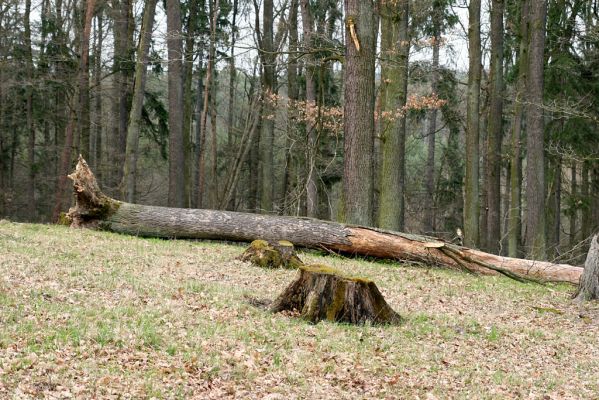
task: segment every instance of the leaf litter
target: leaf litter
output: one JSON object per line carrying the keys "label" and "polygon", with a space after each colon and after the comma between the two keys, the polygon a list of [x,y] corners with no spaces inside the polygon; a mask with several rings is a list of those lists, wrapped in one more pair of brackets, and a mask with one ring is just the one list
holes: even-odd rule
{"label": "leaf litter", "polygon": [[375,281],[390,305],[407,320],[399,327],[352,326],[332,323],[308,324],[293,315],[269,314],[264,306],[277,296],[295,276],[295,271],[261,269],[234,259],[244,249],[240,246],[211,242],[165,241],[53,226],[2,222],[0,232],[0,398],[95,399],[185,398],[194,399],[405,399],[478,398],[599,399],[599,304],[576,305],[569,298],[574,288],[562,285],[526,285],[499,277],[479,277],[426,267],[366,261],[306,253],[300,256],[308,262],[327,264],[353,275],[360,275]]}

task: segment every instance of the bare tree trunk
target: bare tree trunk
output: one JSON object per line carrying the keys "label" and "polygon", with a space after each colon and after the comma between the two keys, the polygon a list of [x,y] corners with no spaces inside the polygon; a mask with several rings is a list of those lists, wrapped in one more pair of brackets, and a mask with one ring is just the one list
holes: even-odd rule
{"label": "bare tree trunk", "polygon": [[[312,114],[309,110],[317,106],[316,89],[315,79],[318,70],[315,65],[314,49],[313,30],[314,32],[314,23],[309,0],[301,0],[301,10],[304,46],[304,52],[308,53],[305,59],[305,82],[306,115]],[[316,121],[307,120],[306,123],[307,151],[306,166],[306,212],[308,217],[316,217],[318,210],[318,194],[316,178],[316,167],[315,162],[316,158],[317,146],[316,140],[318,135]]]}
{"label": "bare tree trunk", "polygon": [[498,254],[500,249],[501,231],[501,146],[503,134],[503,95],[504,91],[503,74],[503,54],[504,50],[503,41],[504,30],[503,26],[504,0],[493,0],[491,4],[491,52],[490,85],[487,144],[487,162],[485,183],[487,190],[487,215],[486,243],[489,252]]}
{"label": "bare tree trunk", "polygon": [[344,162],[343,185],[343,203],[342,220],[348,223],[373,226],[373,161],[374,139],[375,59],[378,24],[377,11],[374,0],[344,0],[346,15],[345,21],[346,27],[345,39],[346,47],[344,86]]}
{"label": "bare tree trunk", "polygon": [[466,144],[465,198],[464,203],[464,242],[466,246],[476,247],[480,245],[479,217],[479,153],[480,127],[479,116],[480,96],[481,62],[480,16],[481,6],[481,0],[471,0],[469,4],[469,25],[468,29],[469,47],[469,61],[467,109]]}
{"label": "bare tree trunk", "polygon": [[125,161],[123,173],[124,184],[121,185],[123,192],[122,197],[129,202],[135,202],[136,194],[137,166],[137,162],[142,111],[144,99],[146,82],[146,73],[156,4],[156,0],[146,0],[145,5],[138,49],[135,76],[135,80],[132,104],[129,120],[125,156]]}
{"label": "bare tree trunk", "polygon": [[24,18],[24,33],[27,68],[26,72],[28,81],[26,91],[26,129],[28,137],[27,154],[29,169],[27,177],[27,204],[29,219],[36,220],[37,212],[35,197],[35,177],[36,173],[35,154],[36,133],[33,118],[33,84],[34,74],[33,55],[31,39],[30,12],[31,14],[31,0],[26,0]]}
{"label": "bare tree trunk", "polygon": [[[211,100],[214,76],[214,70],[216,51],[216,27],[218,11],[215,0],[209,0],[210,34],[210,40],[206,72],[204,92],[203,107],[201,118],[201,143],[203,144],[200,149],[199,170],[198,207],[202,208],[204,199],[206,200],[205,194],[206,178],[206,161],[208,137],[207,130],[207,121]],[[216,179],[215,177],[210,179]]]}
{"label": "bare tree trunk", "polygon": [[168,56],[169,63],[168,72],[169,125],[169,181],[168,202],[169,206],[185,207],[184,155],[183,128],[183,95],[182,54],[181,9],[179,0],[166,0],[167,10],[167,34]]}
{"label": "bare tree trunk", "polygon": [[200,208],[202,203],[202,189],[203,177],[201,173],[203,164],[202,159],[202,154],[204,145],[202,117],[204,106],[204,74],[203,62],[204,52],[203,44],[200,48],[198,58],[198,78],[196,98],[195,113],[196,124],[195,125],[194,168],[193,167],[194,175],[193,179],[194,183],[194,187],[192,201],[192,208]]}
{"label": "bare tree trunk", "polygon": [[[575,247],[577,243],[577,226],[578,204],[574,203],[570,203],[574,205],[570,211],[569,220],[569,246],[571,249]],[[576,161],[572,161],[571,170],[571,187],[570,194],[571,198],[576,199],[578,194],[577,173],[577,165]]]}
{"label": "bare tree trunk", "polygon": [[[426,196],[424,210],[423,227],[425,232],[430,233],[435,232],[435,184],[434,180],[435,162],[435,148],[437,124],[437,117],[438,111],[434,107],[429,113],[427,137],[427,160],[426,165],[425,188]],[[434,3],[432,19],[433,19],[433,49],[432,60],[431,83],[431,89],[434,94],[438,93],[439,68],[440,32],[440,20],[441,16],[439,14],[442,10]]]}
{"label": "bare tree trunk", "polygon": [[193,107],[194,103],[192,87],[193,83],[193,68],[194,50],[197,33],[197,28],[199,16],[199,1],[191,1],[189,5],[185,36],[185,43],[183,69],[183,102],[184,106],[183,115],[183,127],[184,167],[185,195],[184,193],[186,206],[191,208],[193,201],[193,172],[194,168],[192,142],[192,135]]}
{"label": "bare tree trunk", "polygon": [[102,136],[104,123],[102,102],[103,98],[102,93],[102,62],[103,30],[103,12],[101,8],[96,16],[96,44],[94,52],[94,79],[95,95],[94,126],[94,139],[92,143],[93,153],[93,165],[97,172],[99,179],[104,171],[104,154],[102,150],[103,146]]}
{"label": "bare tree trunk", "polygon": [[589,188],[589,161],[585,160],[583,162],[581,174],[581,196],[584,200],[583,204],[581,224],[581,240],[587,240],[591,233],[591,212]]}
{"label": "bare tree trunk", "polygon": [[299,96],[298,71],[298,46],[299,42],[298,37],[298,12],[299,0],[291,0],[289,15],[289,55],[287,67],[287,88],[289,100],[288,115],[285,161],[285,167],[281,192],[283,201],[283,205],[280,212],[282,215],[289,214],[294,201],[290,198],[290,194],[292,186],[294,166],[295,158],[291,148],[295,135],[298,118],[296,107]]}
{"label": "bare tree trunk", "polygon": [[90,150],[90,102],[89,79],[89,56],[90,38],[92,23],[96,0],[85,0],[86,6],[83,31],[81,41],[81,51],[79,85],[79,100],[77,120],[77,127],[80,153],[85,157],[89,158]]}
{"label": "bare tree trunk", "polygon": [[303,247],[320,248],[348,254],[400,260],[408,260],[484,274],[502,274],[515,279],[555,281],[578,283],[582,272],[581,268],[568,265],[503,257],[455,245],[432,237],[395,232],[306,218],[299,218],[210,210],[192,210],[139,205],[120,202],[108,197],[101,192],[96,180],[84,160],[80,158],[75,172],[68,176],[74,181],[76,204],[68,213],[74,227],[101,227],[105,230],[129,234],[154,237],[215,239],[222,240],[249,241],[259,238],[269,241],[286,240]]}
{"label": "bare tree trunk", "polygon": [[521,238],[521,219],[522,221],[521,208],[522,168],[522,156],[521,152],[522,136],[522,124],[528,65],[528,6],[529,0],[521,0],[521,15],[519,31],[519,43],[520,47],[518,61],[519,68],[511,136],[511,145],[512,151],[511,155],[510,184],[510,199],[508,225],[508,255],[511,257],[517,257],[519,253]]}
{"label": "bare tree trunk", "polygon": [[126,146],[126,142],[129,108],[128,100],[131,89],[129,79],[128,64],[131,58],[130,51],[133,28],[132,13],[132,0],[112,0],[114,49],[113,77],[112,134],[110,140],[110,146],[107,146],[108,154],[112,155],[109,165],[111,179],[110,184],[115,191],[122,180],[122,166],[124,162],[124,153]]}
{"label": "bare tree trunk", "polygon": [[262,124],[262,132],[260,152],[260,159],[262,168],[261,193],[261,210],[264,212],[270,212],[274,210],[274,191],[275,187],[274,162],[274,133],[276,110],[274,106],[275,102],[276,87],[275,80],[275,61],[273,32],[274,16],[274,5],[273,0],[263,0],[263,12],[262,31],[259,35],[262,67],[262,78],[263,100],[265,103],[263,107],[264,117]]}
{"label": "bare tree trunk", "polygon": [[[395,122],[389,124],[389,131],[386,130],[386,123],[379,113],[379,123],[385,128],[381,128],[382,154],[380,177],[381,177],[378,219],[378,226],[385,229],[398,230],[403,230],[404,226],[405,205],[404,200],[405,162],[406,115],[402,112]],[[389,65],[383,67],[388,74],[390,82],[385,87],[386,109],[395,112],[403,109],[407,101],[408,67],[410,44],[408,24],[409,18],[409,1],[403,0],[395,7],[384,7],[385,12],[382,36],[397,32],[396,36],[391,35],[390,52],[385,56],[389,58]],[[388,23],[393,26],[386,27]]]}
{"label": "bare tree trunk", "polygon": [[530,37],[526,119],[527,133],[526,202],[527,206],[526,215],[526,256],[533,259],[546,259],[545,197],[546,189],[545,184],[543,98],[543,81],[545,36],[546,0],[532,1],[530,7],[529,33]]}

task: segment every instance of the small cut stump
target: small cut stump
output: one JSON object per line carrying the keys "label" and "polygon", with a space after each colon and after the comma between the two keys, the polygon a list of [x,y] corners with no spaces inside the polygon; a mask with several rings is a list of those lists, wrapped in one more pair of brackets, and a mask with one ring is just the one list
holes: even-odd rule
{"label": "small cut stump", "polygon": [[304,264],[297,255],[291,242],[283,240],[279,241],[254,240],[246,250],[239,257],[240,260],[249,262],[263,268],[296,268]]}
{"label": "small cut stump", "polygon": [[313,323],[317,323],[322,320],[355,324],[398,324],[402,318],[387,303],[374,282],[363,278],[345,276],[341,272],[329,267],[319,265],[299,266],[299,275],[272,304],[270,308],[271,312],[299,312],[301,317]]}

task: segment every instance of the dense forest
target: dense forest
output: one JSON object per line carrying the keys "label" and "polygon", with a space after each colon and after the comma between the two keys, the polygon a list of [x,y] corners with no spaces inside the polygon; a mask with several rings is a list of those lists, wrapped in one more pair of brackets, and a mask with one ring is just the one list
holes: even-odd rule
{"label": "dense forest", "polygon": [[66,176],[82,153],[107,194],[129,202],[177,207],[218,209],[314,217],[393,230],[434,234],[497,254],[578,262],[599,222],[599,0],[421,0],[3,0],[0,4],[0,217],[21,221],[53,222],[71,205],[71,188]]}

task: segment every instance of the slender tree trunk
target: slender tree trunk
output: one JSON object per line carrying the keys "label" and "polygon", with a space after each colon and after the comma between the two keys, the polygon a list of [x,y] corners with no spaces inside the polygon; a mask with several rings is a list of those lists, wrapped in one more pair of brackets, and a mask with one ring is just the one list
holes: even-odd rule
{"label": "slender tree trunk", "polygon": [[346,47],[345,53],[344,100],[344,148],[343,203],[342,220],[350,224],[373,225],[373,159],[375,80],[375,59],[378,24],[377,12],[374,0],[345,0],[346,19],[345,41]]}
{"label": "slender tree trunk", "polygon": [[183,117],[183,129],[184,165],[185,198],[186,206],[191,208],[193,193],[193,172],[194,168],[192,142],[192,135],[193,107],[194,103],[192,87],[193,83],[193,69],[194,45],[196,40],[199,11],[198,11],[199,1],[190,1],[185,35],[185,44],[183,70],[183,100],[184,104]]}
{"label": "slender tree trunk", "polygon": [[218,163],[217,152],[217,131],[216,98],[217,94],[216,81],[216,75],[214,75],[210,89],[210,117],[211,139],[211,143],[210,147],[211,153],[210,162],[210,179],[209,192],[210,208],[217,208],[219,200],[218,195],[219,195],[218,186],[218,176],[217,167]]}
{"label": "slender tree trunk", "polygon": [[228,99],[227,122],[227,142],[229,150],[231,152],[234,140],[234,117],[235,113],[234,109],[235,103],[236,68],[235,61],[235,49],[237,34],[237,24],[238,4],[238,0],[233,0],[231,36],[229,63],[229,86]]}
{"label": "slender tree trunk", "polygon": [[481,62],[480,16],[481,0],[471,0],[469,6],[469,26],[468,30],[469,44],[469,63],[467,107],[466,146],[465,196],[464,203],[464,245],[472,247],[479,246],[480,233],[479,228],[479,149],[480,132],[479,111],[480,96]]}
{"label": "slender tree trunk", "polygon": [[[314,23],[309,0],[301,0],[302,29],[303,31],[304,51],[307,53],[305,59],[305,85],[306,115],[314,114],[310,110],[315,108],[317,100],[316,95],[316,83],[315,79],[318,70],[315,65],[315,58],[313,54],[314,50],[314,43],[313,39]],[[317,149],[316,139],[318,135],[316,121],[308,119],[305,124],[306,128],[307,148],[306,171],[306,212],[308,217],[316,217],[318,212],[318,194],[316,178],[316,168],[315,161]]]}
{"label": "slender tree trunk", "polygon": [[146,75],[151,38],[156,4],[156,0],[146,0],[145,5],[138,49],[135,76],[135,80],[131,112],[130,113],[125,155],[125,161],[123,174],[124,184],[121,186],[123,190],[122,197],[129,202],[135,202],[136,195],[137,163],[142,111],[143,106],[146,82]]}
{"label": "slender tree trunk", "polygon": [[[274,53],[273,40],[274,7],[273,0],[264,0],[262,10],[262,30],[260,31],[259,23],[256,25],[257,35],[259,43],[260,53],[260,58],[262,65],[262,86],[264,106],[264,119],[261,124],[262,130],[260,143],[261,186],[260,207],[262,212],[272,212],[274,204],[274,153],[273,149],[274,143],[274,122],[276,114],[275,103],[275,71],[274,66],[275,60]],[[255,12],[258,13],[258,8],[255,6]]]}
{"label": "slender tree trunk", "polygon": [[501,147],[503,132],[503,54],[503,37],[504,33],[503,24],[504,0],[493,0],[491,6],[491,54],[490,77],[490,90],[487,143],[487,162],[485,183],[487,190],[487,218],[486,243],[488,251],[495,254],[499,253],[501,237]]}
{"label": "slender tree trunk", "polygon": [[295,178],[292,176],[294,169],[294,162],[295,158],[291,148],[295,135],[297,129],[298,117],[296,108],[299,97],[298,70],[297,55],[299,41],[298,36],[298,14],[299,0],[291,0],[289,14],[289,53],[287,68],[287,87],[289,102],[287,120],[288,118],[286,143],[285,166],[282,188],[283,205],[281,209],[281,214],[286,214],[291,213],[292,205],[294,201],[291,197],[292,182]]}
{"label": "slender tree trunk", "polygon": [[[230,155],[229,159],[233,161],[234,146],[237,139],[235,132],[236,125],[236,121],[235,117],[236,113],[235,107],[236,103],[235,101],[236,91],[237,73],[235,59],[235,49],[238,30],[237,26],[238,4],[238,0],[233,0],[230,49],[229,64],[229,81],[228,96],[227,119],[227,151]],[[235,189],[228,203],[224,205],[223,209],[234,209],[235,201]]]}
{"label": "slender tree trunk", "polygon": [[89,158],[90,150],[90,102],[89,79],[89,56],[90,38],[92,23],[96,0],[85,0],[86,6],[84,21],[84,26],[81,41],[81,51],[79,85],[79,100],[77,120],[78,136],[80,146],[79,147],[80,153],[85,157]]}
{"label": "slender tree trunk", "polygon": [[[577,242],[577,226],[578,204],[574,200],[570,203],[572,204],[572,209],[570,210],[569,221],[569,246],[571,250],[576,246]],[[571,170],[571,191],[570,193],[571,199],[578,199],[577,169],[576,161],[572,161]]]}
{"label": "slender tree trunk", "polygon": [[202,155],[204,144],[203,142],[202,119],[204,104],[204,71],[203,64],[204,50],[203,45],[199,48],[198,63],[198,78],[196,98],[195,115],[196,122],[195,127],[194,165],[194,191],[192,199],[192,204],[193,208],[200,208],[202,203],[202,191],[203,175],[201,174],[203,162],[202,161]]}
{"label": "slender tree trunk", "polygon": [[96,168],[98,177],[102,177],[104,169],[104,154],[102,150],[103,146],[102,136],[104,123],[102,102],[103,98],[102,83],[102,58],[103,34],[103,12],[101,7],[96,17],[96,44],[94,52],[94,85],[95,89],[94,132],[94,141],[92,146],[94,150],[92,159],[93,159],[92,165]]}
{"label": "slender tree trunk", "polygon": [[122,180],[122,166],[124,163],[124,153],[126,146],[126,141],[129,112],[129,95],[131,90],[129,80],[130,73],[128,72],[130,59],[130,50],[131,46],[130,39],[130,33],[132,29],[132,0],[112,0],[113,19],[114,52],[113,75],[113,99],[112,134],[110,146],[106,146],[112,158],[109,164],[110,167],[111,185],[115,190]]}
{"label": "slender tree trunk", "polygon": [[[205,82],[203,105],[201,120],[201,132],[202,138],[201,142],[203,145],[200,150],[199,171],[199,194],[198,207],[202,208],[205,197],[206,175],[206,167],[207,145],[208,141],[207,126],[207,121],[211,99],[214,76],[214,68],[216,52],[216,27],[218,13],[217,4],[215,0],[209,0],[210,32],[210,40],[207,64]],[[212,179],[216,179],[216,177],[210,177],[209,183],[212,184]]]}
{"label": "slender tree trunk", "polygon": [[27,73],[26,104],[26,128],[28,137],[27,154],[29,170],[27,177],[27,204],[29,219],[36,220],[37,212],[35,197],[35,177],[36,173],[35,154],[36,133],[33,118],[33,84],[34,74],[33,55],[31,39],[30,12],[31,14],[31,0],[26,0],[24,18],[24,33],[27,68],[26,75]]}
{"label": "slender tree trunk", "polygon": [[[427,139],[427,160],[426,165],[425,188],[426,195],[423,226],[425,232],[430,233],[435,232],[435,184],[434,180],[435,162],[435,148],[437,124],[437,116],[438,112],[436,108],[429,111]],[[440,33],[440,10],[438,6],[434,6],[433,11],[433,49],[432,60],[431,83],[431,89],[434,94],[438,93],[439,67]]]}
{"label": "slender tree trunk", "polygon": [[167,10],[167,40],[169,65],[168,72],[169,129],[169,181],[168,202],[169,206],[180,207],[185,207],[184,152],[183,127],[183,95],[182,54],[181,9],[179,0],[166,0]]}
{"label": "slender tree trunk", "polygon": [[[390,62],[388,69],[390,82],[386,86],[386,109],[394,113],[400,110],[396,122],[390,124],[388,134],[386,129],[381,128],[382,150],[382,157],[380,178],[379,217],[378,226],[385,229],[398,230],[403,230],[405,210],[404,203],[406,116],[403,110],[407,100],[408,69],[409,51],[409,32],[408,28],[409,14],[409,1],[403,0],[398,3],[396,12],[392,13],[395,8],[388,7],[384,8],[385,16],[382,36],[396,31],[396,36],[391,36],[391,50],[387,56]],[[386,127],[386,123],[379,114],[379,123]],[[393,24],[392,28],[386,25]]]}
{"label": "slender tree trunk", "polygon": [[524,106],[524,101],[528,70],[528,8],[529,0],[521,0],[521,17],[519,31],[519,39],[518,76],[511,135],[511,144],[510,195],[510,200],[508,224],[508,255],[516,258],[519,254],[521,239],[521,199],[522,177],[522,156],[521,152],[522,138],[522,125]]}
{"label": "slender tree trunk", "polygon": [[554,158],[549,160],[550,170],[548,172],[550,183],[547,210],[547,248],[549,256],[554,257],[559,254],[561,219],[561,186],[562,180],[561,178],[562,160],[559,155]]}
{"label": "slender tree trunk", "polygon": [[581,196],[583,199],[583,204],[581,224],[581,241],[586,240],[590,237],[591,233],[591,201],[589,193],[589,161],[585,160],[582,165],[581,178]]}
{"label": "slender tree trunk", "polygon": [[526,201],[527,206],[526,215],[526,253],[528,258],[537,259],[546,259],[545,197],[546,190],[545,185],[543,97],[543,81],[545,34],[546,6],[546,0],[531,1],[529,14],[530,18],[529,32],[530,38],[527,95],[527,109],[526,118],[527,134]]}

